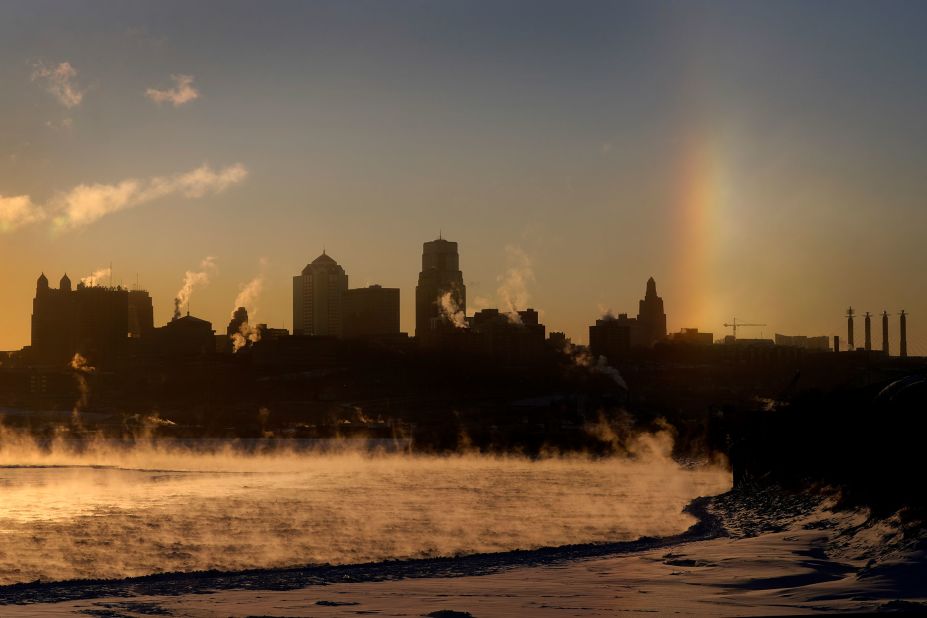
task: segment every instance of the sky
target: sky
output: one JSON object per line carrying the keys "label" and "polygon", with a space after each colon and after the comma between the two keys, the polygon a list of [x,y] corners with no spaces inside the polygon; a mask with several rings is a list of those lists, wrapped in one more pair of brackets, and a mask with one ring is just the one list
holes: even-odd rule
{"label": "sky", "polygon": [[[742,337],[775,334],[846,335],[845,310],[909,312],[909,350],[927,355],[927,287],[923,283],[927,221],[927,36],[927,4],[914,2],[642,2],[450,1],[180,2],[7,0],[0,10],[0,350],[27,346],[36,277],[79,279],[112,266],[112,283],[149,289],[157,325],[168,321],[187,272],[196,274],[188,310],[223,330],[238,299],[247,302],[256,322],[292,327],[292,277],[324,250],[346,268],[351,288],[376,283],[401,289],[401,327],[414,331],[414,293],[423,242],[442,236],[458,242],[470,309],[514,302],[536,308],[547,327],[585,343],[589,325],[606,311],[635,314],[650,275],[664,299],[670,331],[693,326],[721,337],[730,318],[767,325],[739,332]],[[897,317],[892,316],[892,347],[897,350]]]}

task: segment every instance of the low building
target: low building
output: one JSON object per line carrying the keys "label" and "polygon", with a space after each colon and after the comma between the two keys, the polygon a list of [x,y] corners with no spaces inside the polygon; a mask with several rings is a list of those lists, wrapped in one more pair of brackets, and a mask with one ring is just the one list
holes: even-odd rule
{"label": "low building", "polygon": [[827,336],[814,336],[810,337],[801,335],[793,336],[782,335],[777,333],[775,336],[775,345],[782,346],[795,347],[810,350],[826,351],[830,350],[830,338]]}
{"label": "low building", "polygon": [[713,333],[700,332],[697,328],[685,328],[676,333],[670,334],[670,340],[675,343],[682,343],[692,345],[713,345]]}
{"label": "low building", "polygon": [[527,366],[537,363],[544,353],[546,328],[539,321],[539,313],[532,308],[512,313],[505,313],[493,308],[480,310],[468,320],[470,337],[469,341],[474,353],[500,366],[511,367]]}
{"label": "low building", "polygon": [[162,327],[155,329],[153,339],[154,351],[159,355],[171,357],[182,357],[201,356],[213,353],[216,349],[215,334],[211,322],[188,315],[173,319]]}
{"label": "low building", "polygon": [[365,288],[349,289],[344,293],[343,302],[343,334],[345,338],[358,338],[397,335],[400,331],[400,292],[398,288],[385,288],[378,285],[372,285]]}
{"label": "low building", "polygon": [[612,362],[616,362],[629,356],[632,346],[636,345],[640,339],[637,319],[630,318],[625,314],[620,314],[616,317],[608,314],[589,327],[589,344],[590,352],[595,356],[602,356]]}

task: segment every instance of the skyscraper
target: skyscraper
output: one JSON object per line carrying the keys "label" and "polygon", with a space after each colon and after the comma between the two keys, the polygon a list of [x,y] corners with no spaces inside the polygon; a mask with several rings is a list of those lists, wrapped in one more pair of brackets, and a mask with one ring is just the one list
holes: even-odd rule
{"label": "skyscraper", "polygon": [[139,289],[134,290],[130,290],[128,294],[128,314],[129,336],[133,338],[140,338],[150,335],[154,328],[153,305],[152,299],[148,291]]}
{"label": "skyscraper", "polygon": [[343,296],[348,287],[348,276],[340,265],[324,252],[303,269],[301,274],[293,277],[293,335],[332,336],[340,337],[343,333]]}
{"label": "skyscraper", "polygon": [[426,339],[444,323],[452,324],[446,313],[452,311],[462,316],[466,314],[466,290],[460,268],[457,243],[440,238],[423,244],[422,267],[416,288],[416,339]]}
{"label": "skyscraper", "polygon": [[645,296],[639,303],[639,312],[637,318],[640,344],[644,346],[650,346],[659,341],[665,339],[667,334],[666,317],[664,310],[663,299],[657,295],[655,281],[653,277],[647,280]]}

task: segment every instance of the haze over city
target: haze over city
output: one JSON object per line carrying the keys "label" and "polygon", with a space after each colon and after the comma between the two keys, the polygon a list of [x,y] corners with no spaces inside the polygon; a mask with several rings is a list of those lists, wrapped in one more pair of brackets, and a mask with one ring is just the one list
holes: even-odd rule
{"label": "haze over city", "polygon": [[[191,299],[192,312],[222,326],[243,286],[263,274],[259,319],[275,326],[291,326],[291,278],[324,249],[346,269],[353,287],[372,283],[401,288],[401,328],[412,333],[421,243],[442,234],[458,243],[470,307],[501,305],[498,289],[513,268],[524,278],[527,305],[540,311],[546,325],[583,343],[589,325],[607,310],[633,313],[647,277],[655,276],[667,306],[669,331],[692,326],[722,336],[732,316],[769,325],[762,334],[844,335],[844,310],[925,314],[927,291],[918,283],[923,235],[927,128],[919,116],[927,101],[922,5],[848,2],[833,6],[796,3],[587,3],[580,12],[566,3],[325,2],[293,4],[221,3],[23,2],[5,5],[0,23],[0,150],[0,275],[4,279],[0,350],[28,345],[30,305],[40,271],[56,282],[65,271],[76,281],[113,264],[113,282],[151,290],[157,325],[168,321],[185,274],[213,256],[215,269]],[[926,352],[917,316],[907,333],[912,354]]]}

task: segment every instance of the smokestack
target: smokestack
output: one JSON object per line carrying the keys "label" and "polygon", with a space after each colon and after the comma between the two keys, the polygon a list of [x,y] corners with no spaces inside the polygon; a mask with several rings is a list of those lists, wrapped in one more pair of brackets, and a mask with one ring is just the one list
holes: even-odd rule
{"label": "smokestack", "polygon": [[848,325],[848,351],[852,351],[854,348],[854,310],[850,306],[847,313]]}
{"label": "smokestack", "polygon": [[887,311],[883,310],[882,319],[882,349],[883,353],[887,356],[889,355],[889,319]]}
{"label": "smokestack", "polygon": [[834,352],[840,352],[840,343],[839,336],[835,335],[833,338],[833,344]]}
{"label": "smokestack", "polygon": [[864,328],[865,332],[865,350],[870,352],[872,348],[871,343],[871,314],[867,311],[865,314]]}
{"label": "smokestack", "polygon": [[900,338],[899,357],[907,357],[906,325],[906,314],[903,309],[900,314]]}

